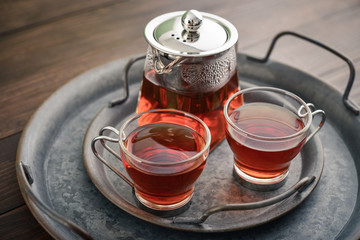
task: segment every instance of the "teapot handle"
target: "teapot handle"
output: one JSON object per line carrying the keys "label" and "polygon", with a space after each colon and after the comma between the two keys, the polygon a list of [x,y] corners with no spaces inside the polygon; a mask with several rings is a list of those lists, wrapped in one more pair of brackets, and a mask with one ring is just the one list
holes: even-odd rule
{"label": "teapot handle", "polygon": [[[141,55],[130,59],[126,64],[123,69],[121,79],[123,82],[123,87],[125,91],[125,95],[124,97],[113,100],[108,103],[109,108],[116,106],[121,104],[127,100],[129,96],[128,75],[129,71],[133,64],[140,60],[145,59],[147,55]],[[155,71],[160,74],[165,73],[170,73],[172,69],[172,67],[182,60],[183,60],[183,57],[178,57],[166,66],[162,63],[159,57],[160,56],[158,56],[154,58],[154,63]],[[155,54],[154,52],[154,56],[156,56]],[[156,51],[158,50],[153,50]]]}
{"label": "teapot handle", "polygon": [[178,56],[171,62],[169,64],[165,66],[161,60],[160,57],[159,53],[157,49],[153,49],[153,62],[154,68],[157,74],[160,74],[169,73],[172,71],[172,67],[178,63],[183,60],[183,57]]}

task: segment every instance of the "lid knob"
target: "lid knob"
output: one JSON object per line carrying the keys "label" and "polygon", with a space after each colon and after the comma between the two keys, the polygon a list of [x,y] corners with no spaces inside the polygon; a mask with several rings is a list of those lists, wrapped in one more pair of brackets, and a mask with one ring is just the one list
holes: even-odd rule
{"label": "lid knob", "polygon": [[202,23],[203,19],[203,18],[199,11],[195,10],[188,10],[182,15],[181,22],[184,29],[189,32],[196,32],[200,27]]}

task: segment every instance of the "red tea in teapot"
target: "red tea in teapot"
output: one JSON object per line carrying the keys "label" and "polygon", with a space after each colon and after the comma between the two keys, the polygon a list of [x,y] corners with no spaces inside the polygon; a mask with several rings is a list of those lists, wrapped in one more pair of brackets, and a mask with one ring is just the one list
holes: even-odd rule
{"label": "red tea in teapot", "polygon": [[150,79],[154,79],[156,74],[154,70],[146,73],[143,77],[139,100],[137,108],[138,113],[152,109],[161,108],[172,108],[192,113],[204,121],[211,131],[211,150],[224,139],[226,122],[223,113],[223,107],[226,101],[231,95],[239,90],[238,77],[236,71],[228,82],[222,87],[216,91],[203,93],[199,92],[190,94],[189,93],[177,92],[170,89],[166,89],[153,83]]}

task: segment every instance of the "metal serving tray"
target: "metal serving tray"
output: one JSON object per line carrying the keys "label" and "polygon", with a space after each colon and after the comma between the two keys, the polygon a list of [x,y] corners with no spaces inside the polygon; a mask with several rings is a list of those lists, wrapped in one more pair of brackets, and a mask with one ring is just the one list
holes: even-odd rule
{"label": "metal serving tray", "polygon": [[[192,204],[185,216],[198,217],[201,212],[214,204],[236,202],[255,202],[271,198],[286,191],[301,178],[310,175],[316,178],[303,192],[295,193],[279,203],[259,209],[212,214],[202,225],[190,224],[174,224],[173,219],[156,217],[137,208],[132,199],[132,193],[121,186],[121,182],[114,173],[88,155],[88,142],[101,124],[118,126],[123,118],[134,111],[142,73],[143,60],[133,64],[129,72],[128,98],[120,105],[108,107],[109,101],[124,96],[127,88],[122,85],[121,77],[129,59],[122,59],[100,66],[81,75],[58,90],[36,111],[24,131],[19,145],[16,165],[18,178],[24,199],[35,217],[46,230],[53,236],[60,239],[78,239],[79,235],[85,238],[106,239],[224,239],[240,239],[259,238],[282,239],[327,239],[348,237],[353,238],[359,237],[360,225],[360,204],[359,189],[360,159],[360,119],[353,104],[342,104],[347,98],[320,80],[293,68],[276,62],[268,61],[271,50],[264,61],[253,59],[241,54],[237,55],[240,83],[242,87],[257,85],[273,86],[286,89],[298,95],[306,101],[314,103],[316,107],[325,110],[328,119],[324,127],[307,145],[292,165],[289,179],[284,186],[273,192],[255,192],[241,187],[231,176],[232,169],[228,167],[212,171],[212,164],[221,156],[225,161],[230,161],[232,157],[225,141],[211,153],[206,167],[198,183]],[[209,182],[205,177],[215,173],[215,180]],[[211,184],[214,188],[204,192]],[[224,194],[228,194],[224,200]]]}

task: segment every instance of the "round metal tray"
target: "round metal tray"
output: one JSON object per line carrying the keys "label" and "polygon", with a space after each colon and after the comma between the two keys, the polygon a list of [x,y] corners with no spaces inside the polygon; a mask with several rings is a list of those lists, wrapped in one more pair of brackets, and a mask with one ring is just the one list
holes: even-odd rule
{"label": "round metal tray", "polygon": [[[319,181],[316,189],[314,182],[304,192],[294,195],[276,205],[259,210],[220,213],[209,218],[200,230],[180,231],[175,229],[194,228],[194,225],[162,228],[171,222],[167,221],[154,224],[143,217],[134,217],[134,212],[127,213],[111,202],[119,197],[126,198],[126,205],[132,205],[131,191],[123,191],[119,180],[112,172],[106,169],[97,161],[88,161],[84,164],[82,153],[87,146],[86,141],[91,138],[89,126],[95,127],[97,121],[112,125],[120,124],[118,117],[106,119],[101,117],[109,101],[122,95],[124,91],[120,78],[127,60],[119,60],[101,66],[81,75],[54,93],[37,111],[29,122],[23,133],[19,146],[16,165],[19,183],[25,200],[33,214],[46,230],[56,238],[63,239],[75,239],[79,237],[73,231],[82,233],[72,223],[79,226],[95,239],[119,239],[124,238],[145,239],[199,239],[241,239],[258,238],[285,239],[294,238],[331,239],[337,237],[356,236],[360,228],[360,200],[358,196],[360,164],[360,119],[343,105],[341,94],[319,80],[309,75],[285,65],[274,62],[260,63],[250,60],[246,56],[238,54],[238,65],[241,86],[260,85],[280,87],[293,92],[326,112],[328,119],[324,127],[303,152],[292,168],[302,168],[299,175],[292,174],[285,186],[278,190],[278,194],[298,180],[301,174],[314,171]],[[236,191],[235,198],[225,200],[250,202],[258,200],[258,196],[243,188],[231,179],[231,168],[215,170],[215,176],[224,175],[224,181],[230,185],[217,185],[217,181],[205,182],[199,181],[196,187],[198,193],[207,185],[214,184],[214,188],[205,197],[195,196],[191,208],[197,207],[205,209],[221,197],[220,188]],[[140,61],[133,66],[129,73],[130,95],[136,97],[144,63]],[[104,195],[96,188],[87,173],[85,165],[88,171],[102,171],[99,179],[105,182],[108,192]],[[119,109],[120,118],[133,111],[136,101],[130,97],[126,103],[112,109]],[[243,219],[256,212],[254,218],[243,223],[224,221],[220,228],[217,221],[241,214]],[[210,171],[212,162],[216,161],[227,146],[224,141],[217,152],[215,148],[206,171]],[[304,164],[305,159],[321,159],[321,144],[325,161],[321,179],[319,178],[322,166],[319,162]],[[259,197],[263,199],[273,196],[271,192]],[[220,233],[211,232],[211,227],[216,227]],[[102,192],[104,186],[97,186]],[[188,210],[185,214],[195,213]],[[197,233],[208,230],[208,233]],[[202,176],[209,175],[205,171]],[[246,194],[238,195],[239,191]]]}

